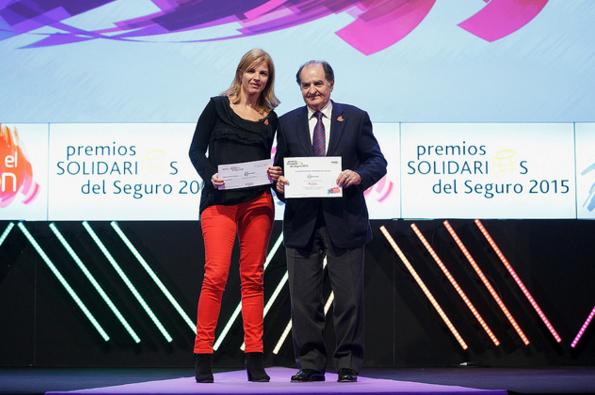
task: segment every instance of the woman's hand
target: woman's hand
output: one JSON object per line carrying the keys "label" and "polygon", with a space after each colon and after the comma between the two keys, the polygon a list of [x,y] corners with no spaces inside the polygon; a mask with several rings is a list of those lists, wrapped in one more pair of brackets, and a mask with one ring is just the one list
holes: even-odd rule
{"label": "woman's hand", "polygon": [[267,169],[267,173],[268,177],[271,182],[275,182],[277,181],[279,177],[283,175],[283,169],[279,166],[269,166]]}
{"label": "woman's hand", "polygon": [[223,179],[219,178],[218,173],[215,173],[211,178],[211,182],[213,186],[217,189],[220,189],[225,183]]}

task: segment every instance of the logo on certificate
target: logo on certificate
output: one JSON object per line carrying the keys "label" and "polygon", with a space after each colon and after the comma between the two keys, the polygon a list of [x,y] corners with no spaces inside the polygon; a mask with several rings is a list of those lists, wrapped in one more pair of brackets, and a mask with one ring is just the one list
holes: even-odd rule
{"label": "logo on certificate", "polygon": [[337,186],[335,186],[333,187],[328,189],[328,195],[336,195],[341,193],[341,188]]}

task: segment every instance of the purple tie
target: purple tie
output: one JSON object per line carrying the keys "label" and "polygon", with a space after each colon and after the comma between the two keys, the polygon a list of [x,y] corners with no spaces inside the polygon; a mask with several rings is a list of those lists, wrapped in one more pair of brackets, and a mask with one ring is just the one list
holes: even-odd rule
{"label": "purple tie", "polygon": [[318,119],[314,128],[312,141],[313,151],[315,156],[326,156],[326,145],[325,128],[322,120],[323,114],[319,111],[315,111],[314,116]]}

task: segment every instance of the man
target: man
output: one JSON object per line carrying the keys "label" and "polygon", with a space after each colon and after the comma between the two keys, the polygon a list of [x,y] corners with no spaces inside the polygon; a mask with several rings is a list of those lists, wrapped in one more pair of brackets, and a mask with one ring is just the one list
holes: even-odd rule
{"label": "man", "polygon": [[323,291],[323,259],[327,256],[327,267],[334,296],[333,319],[336,337],[335,357],[339,382],[355,382],[363,361],[363,310],[364,246],[372,237],[363,192],[386,174],[386,163],[372,129],[368,113],[353,106],[330,101],[334,83],[334,74],[330,65],[323,61],[309,61],[300,67],[296,76],[306,106],[293,110],[279,119],[275,166],[283,166],[284,157],[327,156],[342,156],[342,170],[337,176],[337,185],[343,188],[343,196],[339,198],[318,198],[284,199],[284,189],[292,180],[281,176],[275,186],[280,198],[286,202],[283,226],[290,286],[294,349],[300,370],[290,378],[292,382],[324,381],[327,358],[323,333],[325,325]]}

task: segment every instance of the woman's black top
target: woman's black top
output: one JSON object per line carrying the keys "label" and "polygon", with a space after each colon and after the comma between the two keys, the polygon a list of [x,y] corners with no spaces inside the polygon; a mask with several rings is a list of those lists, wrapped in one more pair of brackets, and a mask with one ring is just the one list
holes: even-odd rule
{"label": "woman's black top", "polygon": [[[278,118],[275,112],[271,111],[268,116],[258,121],[251,121],[242,118],[233,111],[227,96],[212,97],[200,116],[198,121],[190,148],[189,155],[193,164],[203,181],[200,205],[200,212],[212,205],[232,205],[248,201],[260,195],[271,186],[266,185],[230,190],[216,190],[211,182],[212,175],[216,173],[218,165],[267,159],[271,157],[271,150],[278,123]],[[208,158],[206,155],[208,147]]]}

